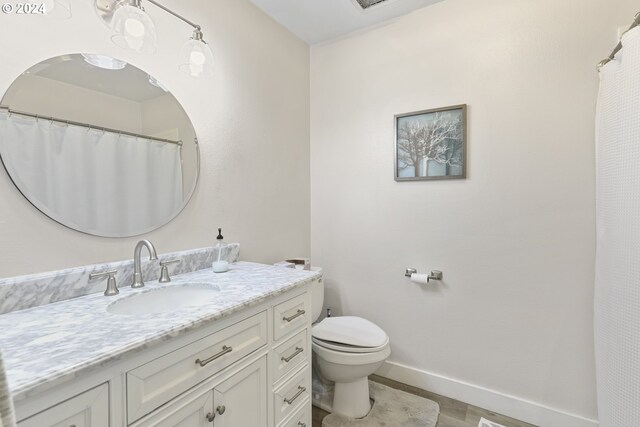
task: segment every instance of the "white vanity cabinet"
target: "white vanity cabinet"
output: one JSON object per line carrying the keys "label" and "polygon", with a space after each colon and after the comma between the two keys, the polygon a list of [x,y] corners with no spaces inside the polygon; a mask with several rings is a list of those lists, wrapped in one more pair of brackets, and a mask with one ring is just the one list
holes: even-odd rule
{"label": "white vanity cabinet", "polygon": [[[195,392],[176,400],[166,407],[159,410],[139,422],[135,423],[135,427],[161,426],[168,427],[178,426],[183,427],[201,427],[214,425],[218,427],[233,427],[237,426],[268,427],[268,421],[267,402],[268,398],[267,387],[266,355],[256,361],[234,373],[214,386],[215,380],[201,387]],[[200,392],[204,387],[205,393]]]}
{"label": "white vanity cabinet", "polygon": [[218,385],[214,389],[214,413],[217,419],[215,423],[216,427],[226,427],[245,426],[268,427],[268,419],[267,403],[268,399],[267,378],[267,368],[266,357],[264,357]]}
{"label": "white vanity cabinet", "polygon": [[213,416],[213,393],[210,391],[203,394],[176,404],[170,405],[165,409],[152,416],[147,420],[134,424],[138,426],[178,427],[205,427],[212,422],[208,420]]}
{"label": "white vanity cabinet", "polygon": [[17,424],[20,427],[41,427],[45,426],[60,427],[109,427],[109,388],[108,384],[103,384],[62,402],[23,421]]}
{"label": "white vanity cabinet", "polygon": [[18,427],[144,427],[151,426],[210,427],[282,427],[308,425],[311,409],[310,293],[307,284],[297,288],[196,328],[187,333],[138,351],[116,361],[17,402]]}

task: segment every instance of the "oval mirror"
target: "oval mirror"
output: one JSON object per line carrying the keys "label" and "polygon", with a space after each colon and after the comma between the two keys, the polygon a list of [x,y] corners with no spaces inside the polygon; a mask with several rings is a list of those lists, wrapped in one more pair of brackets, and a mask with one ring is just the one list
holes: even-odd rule
{"label": "oval mirror", "polygon": [[5,168],[17,188],[35,207],[54,220],[70,228],[93,235],[108,237],[123,237],[142,234],[164,225],[180,213],[193,194],[199,174],[199,150],[195,131],[188,116],[174,96],[151,75],[125,62],[108,56],[88,54],[70,54],[49,59],[32,66],[13,82],[0,102],[0,157]]}

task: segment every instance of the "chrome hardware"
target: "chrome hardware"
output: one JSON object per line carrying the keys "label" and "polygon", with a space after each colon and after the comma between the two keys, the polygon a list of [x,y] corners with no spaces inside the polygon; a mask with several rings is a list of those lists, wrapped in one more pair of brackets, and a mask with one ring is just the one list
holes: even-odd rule
{"label": "chrome hardware", "polygon": [[210,412],[206,414],[206,420],[209,422],[214,422],[216,414]]}
{"label": "chrome hardware", "polygon": [[171,282],[171,278],[170,278],[168,270],[168,266],[169,264],[178,263],[182,260],[178,259],[173,259],[171,260],[163,260],[159,263],[161,267],[161,273],[159,281],[161,283],[166,283]]}
{"label": "chrome hardware", "polygon": [[406,268],[405,272],[405,276],[407,277],[411,277],[411,275],[417,273],[417,269],[413,268]]}
{"label": "chrome hardware", "polygon": [[330,318],[332,316],[331,311],[330,307],[329,309],[328,307],[326,310],[326,317]]}
{"label": "chrome hardware", "polygon": [[138,138],[142,138],[154,141],[176,144],[182,146],[184,142],[180,141],[176,141],[162,138],[158,138],[147,135],[134,133],[112,128],[107,128],[88,123],[79,122],[60,118],[39,115],[31,112],[14,110],[7,106],[0,106],[0,110],[6,110],[9,115],[16,114],[23,116],[35,118],[36,120],[41,119],[49,121],[51,123],[55,122],[68,125],[70,124],[88,129],[86,131],[93,130],[98,130],[98,131],[114,133],[122,135],[132,136]]}
{"label": "chrome hardware", "polygon": [[443,276],[442,272],[437,270],[432,270],[427,278],[427,282],[429,282],[431,280],[442,280]]}
{"label": "chrome hardware", "polygon": [[105,296],[113,296],[119,294],[119,289],[118,291],[115,275],[117,274],[117,270],[110,270],[112,271],[107,271],[99,273],[92,273],[89,275],[89,279],[92,280],[99,278],[108,277],[107,283],[107,287],[104,293]]}
{"label": "chrome hardware", "polygon": [[[432,280],[442,280],[443,276],[443,275],[442,271],[436,270],[432,270],[427,278],[427,283],[428,283]],[[413,268],[406,268],[405,272],[405,276],[411,278],[412,274],[416,274],[417,273],[417,269]]]}
{"label": "chrome hardware", "polygon": [[293,315],[289,317],[283,317],[283,321],[290,322],[299,317],[303,315],[307,312],[304,310],[298,309],[300,310],[297,310],[296,314]]}
{"label": "chrome hardware", "polygon": [[281,360],[285,362],[286,363],[290,362],[296,356],[304,351],[303,348],[297,347],[294,353],[287,357],[281,357]]}
{"label": "chrome hardware", "polygon": [[286,397],[283,401],[290,405],[301,395],[306,391],[306,387],[298,386],[298,392],[292,397],[288,399]]}
{"label": "chrome hardware", "polygon": [[216,407],[216,411],[219,415],[223,415],[225,413],[226,409],[227,408],[223,405]]}
{"label": "chrome hardware", "polygon": [[134,275],[133,282],[131,286],[133,288],[140,288],[144,286],[141,268],[141,252],[143,247],[146,247],[148,249],[150,256],[150,260],[157,260],[157,253],[155,248],[153,244],[148,240],[140,240],[137,244],[134,251]]}
{"label": "chrome hardware", "polygon": [[225,345],[221,348],[223,349],[218,353],[204,360],[198,359],[194,362],[202,367],[203,367],[215,360],[233,351],[232,347],[230,347]]}

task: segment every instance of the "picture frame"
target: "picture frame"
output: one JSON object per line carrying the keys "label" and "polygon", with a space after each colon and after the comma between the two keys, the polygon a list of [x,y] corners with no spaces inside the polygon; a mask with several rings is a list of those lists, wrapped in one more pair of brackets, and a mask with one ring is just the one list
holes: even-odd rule
{"label": "picture frame", "polygon": [[399,182],[404,181],[459,179],[466,179],[467,127],[467,104],[460,104],[446,107],[417,111],[394,116],[394,132],[395,136],[394,153],[394,179]]}

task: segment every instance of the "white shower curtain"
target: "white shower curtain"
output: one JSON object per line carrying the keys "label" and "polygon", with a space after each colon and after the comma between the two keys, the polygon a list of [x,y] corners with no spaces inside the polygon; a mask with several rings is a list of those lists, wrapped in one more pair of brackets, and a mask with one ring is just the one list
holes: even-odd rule
{"label": "white shower curtain", "polygon": [[600,427],[640,427],[640,26],[623,36],[623,49],[615,58],[600,70],[600,90],[597,113],[597,237],[595,312],[596,359],[598,390],[598,404]]}
{"label": "white shower curtain", "polygon": [[128,136],[12,114],[2,113],[0,117],[0,154],[7,171],[18,188],[39,209],[52,218],[72,228],[92,234],[114,237],[141,234],[172,218],[183,205],[181,149],[179,145]]}

